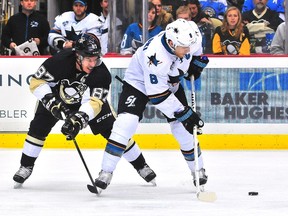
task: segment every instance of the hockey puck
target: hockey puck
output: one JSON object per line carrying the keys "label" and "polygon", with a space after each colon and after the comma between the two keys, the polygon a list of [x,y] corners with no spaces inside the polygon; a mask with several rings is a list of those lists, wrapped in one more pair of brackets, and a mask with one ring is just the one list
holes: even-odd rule
{"label": "hockey puck", "polygon": [[251,196],[257,196],[258,194],[258,192],[249,192],[248,195]]}

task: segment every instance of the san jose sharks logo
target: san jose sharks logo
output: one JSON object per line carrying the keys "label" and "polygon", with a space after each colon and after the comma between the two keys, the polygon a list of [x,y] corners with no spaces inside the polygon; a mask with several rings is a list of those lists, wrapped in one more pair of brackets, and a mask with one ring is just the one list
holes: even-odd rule
{"label": "san jose sharks logo", "polygon": [[156,52],[155,54],[149,57],[148,56],[149,62],[148,63],[150,67],[152,64],[156,66],[157,66],[157,65],[162,63],[162,62],[156,59]]}

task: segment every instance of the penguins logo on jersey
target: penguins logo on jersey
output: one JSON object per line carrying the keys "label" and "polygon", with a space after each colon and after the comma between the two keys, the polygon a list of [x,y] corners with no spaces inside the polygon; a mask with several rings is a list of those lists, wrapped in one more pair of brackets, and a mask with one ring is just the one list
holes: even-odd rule
{"label": "penguins logo on jersey", "polygon": [[[231,54],[238,55],[239,53],[239,48],[241,45],[241,43],[236,41],[224,40],[226,41],[223,41],[224,50],[228,51],[227,52],[227,54]],[[226,46],[226,50],[225,48]]]}
{"label": "penguins logo on jersey", "polygon": [[208,6],[202,9],[204,10],[202,11],[206,12],[204,13],[210,16],[211,17],[216,17],[216,12],[214,8],[209,6]]}
{"label": "penguins logo on jersey", "polygon": [[61,80],[59,94],[62,100],[67,104],[73,104],[81,102],[82,96],[87,88],[87,85],[83,83],[78,81],[73,81],[71,84],[70,81],[67,79],[63,79],[65,80]]}

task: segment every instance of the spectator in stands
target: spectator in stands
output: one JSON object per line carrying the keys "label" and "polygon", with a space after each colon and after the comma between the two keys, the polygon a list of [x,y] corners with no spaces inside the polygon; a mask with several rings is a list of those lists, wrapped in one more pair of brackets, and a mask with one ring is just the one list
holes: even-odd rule
{"label": "spectator in stands", "polygon": [[[278,12],[279,15],[282,20],[285,21],[285,19],[284,15],[285,11],[284,4],[285,0],[268,0],[267,5],[267,7],[271,10]],[[253,0],[244,0],[243,9],[242,7],[242,12],[247,12],[245,11],[253,10],[255,7]]]}
{"label": "spectator in stands", "polygon": [[241,11],[242,11],[242,7],[243,7],[244,0],[227,0],[227,7],[235,6],[236,7]]}
{"label": "spectator in stands", "polygon": [[188,6],[180,6],[176,11],[176,19],[180,19],[178,18],[184,19],[188,21],[192,21],[192,15],[190,10]]}
{"label": "spectator in stands", "polygon": [[73,11],[64,12],[64,13],[56,17],[55,20],[54,26],[51,30],[49,34],[48,41],[50,48],[51,54],[53,54],[60,51],[60,50],[72,48],[75,43],[83,33],[91,33],[99,37],[101,36],[99,28],[103,25],[99,21],[99,17],[92,13],[87,13],[87,4],[86,0],[75,0],[72,7]]}
{"label": "spectator in stands", "polygon": [[212,42],[212,46],[213,54],[234,55],[250,55],[250,50],[249,33],[247,27],[242,23],[241,14],[240,10],[234,6],[230,6],[226,11],[224,15],[223,24],[216,28],[213,38]]}
{"label": "spectator in stands", "polygon": [[157,20],[156,25],[160,26],[163,29],[165,29],[167,25],[168,24],[172,22],[173,20],[174,22],[173,16],[172,14],[167,12],[164,9],[163,11],[162,4],[162,0],[151,0],[152,3],[156,6],[157,12],[157,16],[158,16]]}
{"label": "spectator in stands", "polygon": [[251,48],[251,53],[270,53],[270,48],[273,37],[276,30],[280,23],[284,21],[279,17],[278,13],[267,8],[267,4],[268,0],[253,0],[255,7],[253,10],[247,11],[242,14],[242,19],[244,23],[247,27],[249,31]]}
{"label": "spectator in stands", "polygon": [[211,20],[209,15],[202,11],[201,5],[199,1],[200,0],[187,0],[187,5],[189,8],[191,12],[192,20],[193,21],[197,24],[201,22],[202,23],[207,23],[212,24]]}
{"label": "spectator in stands", "polygon": [[[202,35],[202,41],[203,53],[207,54],[208,53],[212,53],[211,44],[211,40],[214,30],[214,24],[212,20],[209,15],[202,11],[201,6],[199,0],[187,0],[187,5],[189,8],[191,12],[191,16],[192,16],[191,20],[195,22],[199,28],[200,31]],[[219,20],[217,21],[221,23],[221,21]],[[213,19],[216,20],[218,19]]]}
{"label": "spectator in stands", "polygon": [[[102,9],[102,11],[100,17],[100,22],[102,23],[100,41],[101,41],[102,53],[103,55],[107,53],[108,51],[108,45],[109,40],[108,33],[111,28],[110,27],[110,15],[108,10],[109,2],[108,0],[100,0],[100,5]],[[116,38],[115,43],[116,49],[116,53],[117,51],[118,53],[123,34],[122,31],[122,21],[118,18],[116,18],[116,27],[112,29],[115,30],[115,34]]]}
{"label": "spectator in stands", "polygon": [[285,21],[278,26],[278,27],[273,38],[271,45],[271,49],[270,53],[272,54],[279,55],[283,54],[287,54],[287,52],[285,52],[285,44],[286,32]]}
{"label": "spectator in stands", "polygon": [[203,11],[211,17],[216,18],[222,20],[225,12],[227,8],[227,1],[225,0],[200,0],[200,3]]}
{"label": "spectator in stands", "polygon": [[49,24],[46,18],[37,11],[35,11],[37,4],[37,0],[20,0],[22,11],[10,17],[7,24],[2,31],[1,42],[4,47],[12,50],[12,55],[16,54],[15,53],[15,48],[20,45],[30,40],[36,43],[38,49],[41,55],[47,54],[47,48],[48,46],[47,39],[50,28]]}
{"label": "spectator in stands", "polygon": [[[140,22],[138,23],[133,23],[129,25],[123,37],[123,39],[121,43],[120,53],[123,55],[134,54],[137,49],[144,44],[142,34],[143,36],[142,25],[142,21],[140,16],[139,18]],[[156,9],[155,5],[153,3],[149,2],[148,3],[148,39],[156,35],[163,30],[162,29],[161,27],[156,25],[157,16]]]}

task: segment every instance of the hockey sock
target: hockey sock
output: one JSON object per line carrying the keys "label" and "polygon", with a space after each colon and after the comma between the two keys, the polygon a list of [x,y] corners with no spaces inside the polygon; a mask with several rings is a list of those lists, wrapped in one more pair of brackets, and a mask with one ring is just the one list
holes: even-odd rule
{"label": "hockey sock", "polygon": [[36,158],[28,156],[23,153],[22,152],[21,162],[20,162],[22,166],[28,167],[29,166],[34,166],[35,160],[36,162],[37,156]]}
{"label": "hockey sock", "polygon": [[142,154],[142,152],[137,159],[133,161],[130,162],[136,170],[140,170],[140,169],[144,168],[145,165],[147,165],[145,159]]}

